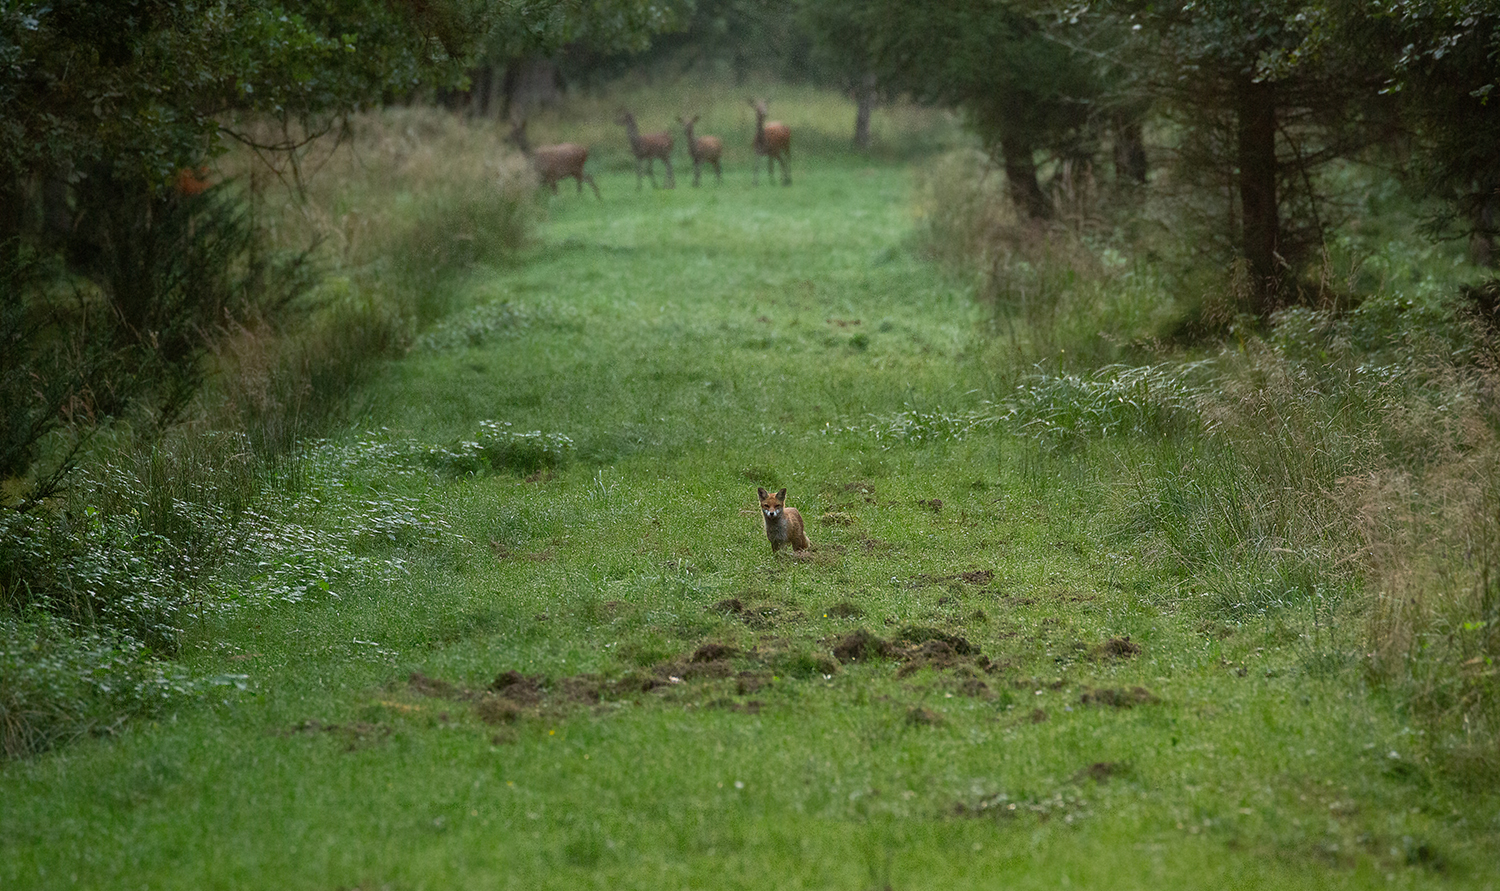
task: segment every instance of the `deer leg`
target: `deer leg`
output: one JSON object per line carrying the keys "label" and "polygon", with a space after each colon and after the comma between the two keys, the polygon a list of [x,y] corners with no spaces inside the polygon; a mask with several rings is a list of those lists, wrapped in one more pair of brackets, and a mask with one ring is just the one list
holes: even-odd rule
{"label": "deer leg", "polygon": [[596,196],[596,199],[602,200],[602,196],[597,185],[592,176],[586,173],[580,173],[580,195],[581,193],[581,185],[583,181],[587,181]]}
{"label": "deer leg", "polygon": [[666,171],[665,178],[666,188],[675,188],[675,175],[673,172],[670,158],[663,157],[663,161]]}
{"label": "deer leg", "polygon": [[722,173],[720,161],[716,160],[713,163],[716,176],[716,181],[718,184],[722,184]]}

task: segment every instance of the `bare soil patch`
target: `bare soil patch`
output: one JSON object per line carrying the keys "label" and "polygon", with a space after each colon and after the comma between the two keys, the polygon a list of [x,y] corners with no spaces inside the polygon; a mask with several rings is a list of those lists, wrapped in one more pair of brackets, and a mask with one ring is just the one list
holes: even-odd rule
{"label": "bare soil patch", "polygon": [[939,726],[946,722],[943,716],[931,709],[924,707],[917,706],[909,709],[904,719],[906,724],[910,726]]}
{"label": "bare soil patch", "polygon": [[842,601],[827,608],[825,614],[830,617],[843,619],[864,617],[866,614],[865,610],[857,605],[846,601]]}
{"label": "bare soil patch", "polygon": [[1126,635],[1121,637],[1113,637],[1093,648],[1090,655],[1097,661],[1113,661],[1129,659],[1141,653],[1143,648],[1132,640]]}
{"label": "bare soil patch", "polygon": [[860,628],[838,640],[832,649],[833,655],[841,663],[872,661],[891,658],[895,655],[896,649],[891,643],[875,635],[866,629]]}
{"label": "bare soil patch", "polygon": [[1077,783],[1087,779],[1091,779],[1101,784],[1106,782],[1112,777],[1121,775],[1128,771],[1128,765],[1123,762],[1109,762],[1101,761],[1089,765],[1081,769],[1072,776],[1071,781]]}
{"label": "bare soil patch", "polygon": [[972,644],[964,637],[929,626],[908,625],[901,628],[895,636],[897,642],[911,646],[919,646],[934,641],[944,643],[955,655],[962,656],[980,655],[979,647]]}

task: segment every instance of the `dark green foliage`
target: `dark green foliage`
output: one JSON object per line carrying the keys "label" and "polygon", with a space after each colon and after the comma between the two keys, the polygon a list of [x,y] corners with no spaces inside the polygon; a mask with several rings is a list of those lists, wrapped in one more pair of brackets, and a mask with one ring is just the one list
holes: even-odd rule
{"label": "dark green foliage", "polygon": [[1088,155],[1089,125],[1105,88],[1104,71],[1083,54],[1050,37],[1020,5],[954,0],[917,7],[897,2],[870,3],[856,15],[861,27],[854,36],[868,35],[870,56],[879,80],[890,88],[910,91],[920,99],[963,109],[987,150],[1005,165],[1008,186],[1015,204],[1033,218],[1050,218],[1054,209],[1038,183],[1035,152],[1042,148],[1065,158]]}
{"label": "dark green foliage", "polygon": [[[62,276],[16,238],[3,259],[11,284],[0,320],[4,344],[0,374],[0,401],[8,409],[0,476],[22,476],[32,471],[33,484],[20,505],[26,510],[59,490],[92,428],[113,418],[135,417],[143,430],[161,430],[177,417],[203,381],[202,358],[220,332],[251,319],[274,315],[306,288],[308,280],[302,258],[280,259],[264,253],[242,205],[218,188],[195,197],[137,194],[123,188],[90,198],[69,241],[73,268],[87,280]],[[50,435],[65,430],[70,441],[57,443],[49,460],[34,468]]]}
{"label": "dark green foliage", "polygon": [[[1213,2],[1166,6],[1124,0],[1109,6],[1138,30],[1138,39],[1122,44],[1142,82],[1183,126],[1179,168],[1201,198],[1214,202],[1203,227],[1208,236],[1199,261],[1224,266],[1239,259],[1245,281],[1242,310],[1263,318],[1295,297],[1298,286],[1338,219],[1329,191],[1317,178],[1330,161],[1355,157],[1390,128],[1389,101],[1381,95],[1381,79],[1361,55],[1361,47],[1339,42],[1321,53],[1298,53],[1318,21],[1303,0],[1255,4]],[[1212,193],[1228,195],[1233,202],[1227,218]]]}

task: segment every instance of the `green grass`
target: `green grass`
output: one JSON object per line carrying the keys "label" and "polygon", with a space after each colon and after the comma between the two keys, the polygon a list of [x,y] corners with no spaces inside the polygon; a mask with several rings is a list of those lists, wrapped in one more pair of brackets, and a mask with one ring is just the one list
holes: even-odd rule
{"label": "green grass", "polygon": [[[997,424],[965,426],[1005,384],[972,292],[914,254],[911,183],[906,167],[830,154],[794,156],[794,187],[750,187],[747,166],[730,165],[723,187],[637,192],[629,169],[601,170],[602,202],[563,190],[529,254],[516,263],[476,267],[451,300],[461,308],[357,395],[358,432],[312,448],[276,510],[308,531],[279,576],[258,568],[267,548],[248,540],[242,575],[225,581],[239,605],[188,629],[183,659],[201,675],[244,675],[249,689],[0,769],[0,886],[7,888],[595,888],[1494,887],[1500,880],[1500,797],[1445,775],[1396,701],[1362,681],[1349,616],[1297,604],[1225,624],[1199,591],[1136,550],[1100,486],[1150,449],[1131,441],[1052,451]],[[468,476],[430,456],[479,440],[486,420],[569,438],[573,447],[531,479],[497,461]],[[816,547],[810,558],[771,555],[755,509],[755,486],[787,487]],[[837,664],[835,646],[860,628],[893,645],[928,628],[961,637],[983,655],[899,648],[889,657]],[[539,698],[482,692],[508,671],[545,678]],[[733,649],[724,659],[689,662],[709,642]]]}

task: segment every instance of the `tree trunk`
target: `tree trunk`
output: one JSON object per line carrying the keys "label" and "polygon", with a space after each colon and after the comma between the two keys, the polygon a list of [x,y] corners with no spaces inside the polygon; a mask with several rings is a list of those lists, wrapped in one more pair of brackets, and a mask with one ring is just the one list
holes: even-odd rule
{"label": "tree trunk", "polygon": [[854,147],[860,150],[867,150],[871,145],[870,120],[877,96],[876,87],[876,75],[867,73],[854,88],[857,109],[853,142]]}
{"label": "tree trunk", "polygon": [[470,70],[469,75],[471,81],[470,104],[469,113],[471,117],[484,118],[489,117],[494,104],[494,70],[492,65],[484,64]]}
{"label": "tree trunk", "polygon": [[1242,217],[1242,254],[1248,266],[1255,305],[1251,308],[1259,315],[1265,316],[1275,309],[1279,282],[1277,243],[1279,228],[1276,187],[1277,171],[1276,146],[1276,94],[1274,85],[1268,82],[1256,82],[1246,76],[1236,85],[1237,139],[1237,155],[1239,170],[1239,193]]}
{"label": "tree trunk", "polygon": [[1497,229],[1497,220],[1500,220],[1500,192],[1490,194],[1480,206],[1474,217],[1470,240],[1470,256],[1472,263],[1485,268],[1494,268],[1496,264],[1495,236]]}
{"label": "tree trunk", "polygon": [[1115,122],[1113,151],[1115,175],[1118,182],[1129,182],[1137,184],[1145,184],[1148,176],[1148,164],[1144,146],[1143,127],[1140,121],[1122,117]]}
{"label": "tree trunk", "polygon": [[561,81],[556,63],[552,59],[538,58],[511,59],[506,68],[502,88],[503,102],[498,115],[508,120],[518,113],[524,117],[537,107],[555,105],[561,98]]}
{"label": "tree trunk", "polygon": [[1051,203],[1039,185],[1033,145],[1027,138],[1012,135],[1000,138],[1000,145],[1009,193],[1013,202],[1032,219],[1043,220],[1051,219],[1053,212]]}

